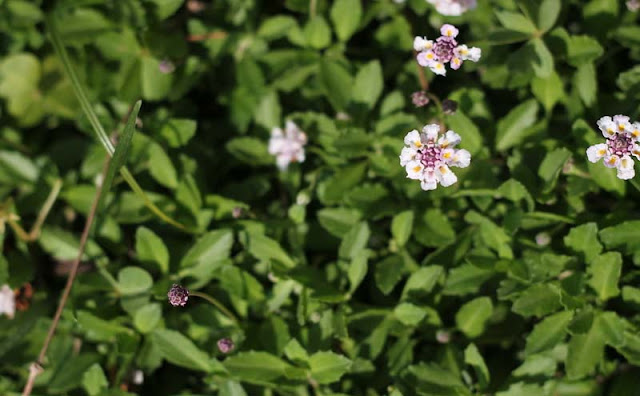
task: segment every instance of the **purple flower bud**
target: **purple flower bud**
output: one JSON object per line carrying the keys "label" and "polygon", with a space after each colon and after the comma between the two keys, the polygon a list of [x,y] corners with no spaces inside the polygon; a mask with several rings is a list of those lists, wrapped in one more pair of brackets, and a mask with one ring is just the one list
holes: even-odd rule
{"label": "purple flower bud", "polygon": [[442,103],[442,108],[444,113],[448,115],[451,115],[455,113],[458,107],[458,103],[455,101],[449,99],[445,99]]}
{"label": "purple flower bud", "polygon": [[166,74],[172,73],[175,69],[175,65],[169,60],[165,59],[161,61],[160,60],[159,66],[158,66],[161,73]]}
{"label": "purple flower bud", "polygon": [[418,107],[423,107],[427,105],[428,104],[430,100],[425,91],[415,91],[411,96],[412,101],[415,106]]}
{"label": "purple flower bud", "polygon": [[218,339],[217,344],[218,348],[220,352],[226,354],[230,352],[234,349],[235,346],[233,341],[229,338],[223,338],[219,340]]}
{"label": "purple flower bud", "polygon": [[235,220],[236,219],[240,218],[243,214],[243,208],[239,207],[234,207],[232,210],[232,216]]}
{"label": "purple flower bud", "polygon": [[443,330],[438,330],[436,333],[436,339],[439,343],[444,344],[448,344],[451,340],[451,335],[449,331]]}
{"label": "purple flower bud", "polygon": [[167,295],[168,295],[168,299],[171,305],[176,306],[185,306],[188,300],[189,296],[189,291],[185,288],[177,284],[173,284]]}

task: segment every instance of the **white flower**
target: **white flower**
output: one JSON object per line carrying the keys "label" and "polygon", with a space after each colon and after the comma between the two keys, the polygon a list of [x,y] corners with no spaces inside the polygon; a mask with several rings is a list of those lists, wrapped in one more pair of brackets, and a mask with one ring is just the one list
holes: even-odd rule
{"label": "white flower", "polygon": [[471,61],[476,62],[480,59],[481,53],[481,49],[474,47],[470,48],[465,45],[458,45],[456,38],[460,31],[454,26],[449,24],[443,24],[440,30],[441,36],[434,42],[424,37],[418,36],[414,38],[414,48],[418,53],[416,56],[417,62],[424,67],[428,67],[435,73],[439,75],[446,75],[446,70],[445,65],[448,63],[452,70],[456,70],[460,68],[464,61]]}
{"label": "white flower", "polygon": [[295,123],[287,120],[284,133],[281,128],[272,128],[271,135],[268,148],[268,152],[276,157],[276,163],[279,169],[286,170],[288,166],[291,162],[304,162],[305,158],[305,154],[304,147],[307,142],[307,136]]}
{"label": "white flower", "polygon": [[433,46],[433,41],[431,40],[427,40],[426,37],[422,37],[416,36],[414,39],[414,50],[419,52],[426,51],[432,48]]}
{"label": "white flower", "polygon": [[467,167],[470,162],[470,153],[463,149],[454,149],[461,140],[460,136],[452,130],[447,131],[444,135],[439,136],[440,127],[436,124],[430,124],[423,127],[421,134],[416,130],[409,132],[404,139],[405,146],[402,150],[400,157],[400,164],[405,168],[408,178],[420,181],[422,190],[433,190],[439,184],[445,187],[457,183],[457,176],[451,171],[450,166],[461,167]]}
{"label": "white flower", "polygon": [[617,177],[624,180],[630,179],[635,176],[633,156],[640,159],[640,146],[637,142],[640,135],[639,127],[638,123],[630,124],[629,117],[622,115],[617,115],[613,117],[605,116],[597,120],[597,125],[606,139],[606,143],[602,143],[591,146],[586,151],[587,157],[590,162],[595,163],[602,159],[605,166],[611,168],[617,168]]}
{"label": "white flower", "polygon": [[6,314],[11,320],[15,314],[15,295],[13,291],[9,286],[5,284],[0,289],[0,314]]}
{"label": "white flower", "polygon": [[476,0],[426,0],[430,3],[433,4],[438,12],[444,15],[451,16],[458,16],[470,9],[474,9],[476,6]]}

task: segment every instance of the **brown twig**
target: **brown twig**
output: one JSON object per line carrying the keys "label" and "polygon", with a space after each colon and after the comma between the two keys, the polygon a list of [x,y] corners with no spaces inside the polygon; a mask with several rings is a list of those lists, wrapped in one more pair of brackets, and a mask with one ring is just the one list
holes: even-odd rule
{"label": "brown twig", "polygon": [[224,31],[214,31],[216,32],[211,32],[203,34],[196,34],[187,36],[187,41],[194,42],[204,41],[208,39],[222,39],[227,37],[228,33]]}
{"label": "brown twig", "polygon": [[[80,263],[84,254],[85,248],[96,213],[99,200],[102,193],[102,183],[99,183],[89,213],[87,217],[81,238],[77,256],[72,265],[71,271],[68,276],[67,282],[52,322],[50,326],[42,348],[36,361],[31,364],[29,376],[26,384],[23,390],[22,396],[30,396],[36,378],[43,370],[42,365],[50,343],[54,335],[63,311],[71,291],[78,269]],[[102,180],[104,180],[111,158],[107,156],[102,173]]]}
{"label": "brown twig", "polygon": [[416,65],[418,69],[418,75],[420,83],[422,90],[426,92],[429,91],[429,83],[427,79],[425,74],[424,69],[420,64],[416,62]]}

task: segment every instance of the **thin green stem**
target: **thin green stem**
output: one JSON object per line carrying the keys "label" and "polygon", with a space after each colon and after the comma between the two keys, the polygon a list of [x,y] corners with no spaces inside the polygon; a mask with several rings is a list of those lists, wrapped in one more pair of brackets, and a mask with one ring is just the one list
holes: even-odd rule
{"label": "thin green stem", "polygon": [[195,291],[195,292],[190,291],[189,294],[191,296],[199,297],[204,299],[213,305],[217,308],[230,319],[237,324],[239,324],[238,320],[223,304],[213,297],[207,294]]}

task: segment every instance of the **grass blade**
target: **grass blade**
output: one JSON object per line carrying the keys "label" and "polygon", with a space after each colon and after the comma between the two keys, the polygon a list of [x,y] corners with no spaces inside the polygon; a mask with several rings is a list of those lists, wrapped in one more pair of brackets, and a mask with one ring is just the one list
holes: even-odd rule
{"label": "grass blade", "polygon": [[[83,86],[73,68],[68,55],[62,43],[56,24],[55,17],[51,14],[47,16],[46,21],[50,38],[56,53],[60,60],[66,73],[70,80],[74,91],[84,112],[93,128],[98,138],[110,156],[114,155],[115,149],[93,109],[89,101]],[[120,173],[135,193],[139,195],[143,200],[146,206],[158,217],[164,221],[180,229],[188,231],[185,226],[171,218],[153,203],[140,186],[130,172],[125,166],[121,166]]]}
{"label": "grass blade", "polygon": [[116,147],[104,180],[103,183],[103,190],[105,193],[101,195],[100,200],[98,203],[98,211],[101,212],[107,192],[109,191],[116,173],[125,165],[128,155],[135,128],[135,124],[141,105],[141,101],[137,101],[131,111],[125,127]]}

